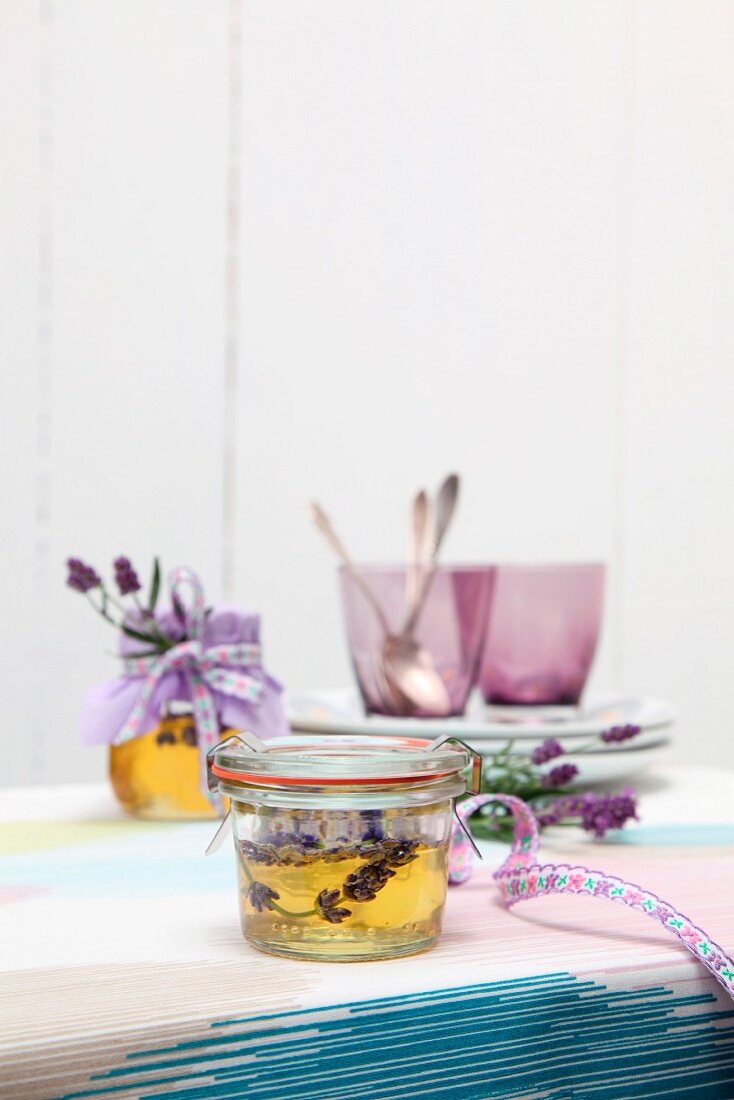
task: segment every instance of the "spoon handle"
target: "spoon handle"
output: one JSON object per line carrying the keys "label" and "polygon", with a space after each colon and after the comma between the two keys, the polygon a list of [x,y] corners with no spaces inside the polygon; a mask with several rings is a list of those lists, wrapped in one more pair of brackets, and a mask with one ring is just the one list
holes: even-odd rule
{"label": "spoon handle", "polygon": [[431,556],[431,559],[434,563],[454,514],[458,500],[460,482],[457,474],[451,474],[445,479],[440,488],[437,501],[435,530]]}
{"label": "spoon handle", "polygon": [[449,474],[440,487],[437,499],[435,525],[431,542],[428,561],[420,591],[403,629],[403,634],[410,634],[414,629],[427,598],[435,575],[439,551],[454,514],[458,500],[460,480],[457,474]]}
{"label": "spoon handle", "polygon": [[311,502],[311,516],[315,525],[342,561],[354,580],[358,585],[377,615],[385,635],[389,634],[389,627],[383,610],[370,586],[359,569],[336,532],[328,516],[317,502]]}
{"label": "spoon handle", "polygon": [[408,613],[412,611],[417,601],[421,585],[421,573],[427,534],[430,529],[430,504],[426,490],[420,490],[414,498],[411,513],[411,559],[408,566],[406,590]]}

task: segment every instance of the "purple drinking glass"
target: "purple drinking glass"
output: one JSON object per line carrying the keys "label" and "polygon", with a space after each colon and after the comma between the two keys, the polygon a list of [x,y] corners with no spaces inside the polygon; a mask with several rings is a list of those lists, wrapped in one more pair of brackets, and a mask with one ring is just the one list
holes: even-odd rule
{"label": "purple drinking glass", "polygon": [[[412,717],[443,717],[463,714],[469,694],[477,680],[495,583],[495,567],[469,567],[439,566],[431,577],[424,602],[411,636],[424,648],[446,688],[450,709],[438,713],[412,706],[406,711]],[[407,714],[385,688],[385,631],[376,612],[348,569],[343,566],[340,570],[341,595],[351,659],[366,712],[385,715]],[[383,611],[391,634],[398,635],[404,628],[411,604],[408,594],[409,580],[407,567],[375,566],[358,566]]]}
{"label": "purple drinking glass", "polygon": [[525,705],[573,705],[578,703],[587,679],[594,656],[602,617],[606,566],[595,563],[552,565],[499,565],[480,676],[481,688],[487,703]]}

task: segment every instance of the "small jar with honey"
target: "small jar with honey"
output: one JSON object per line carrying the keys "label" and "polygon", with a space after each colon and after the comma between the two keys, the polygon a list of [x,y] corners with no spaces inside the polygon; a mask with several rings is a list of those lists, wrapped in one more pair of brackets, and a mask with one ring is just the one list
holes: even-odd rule
{"label": "small jar with honey", "polygon": [[197,732],[191,706],[186,703],[171,702],[163,707],[159,724],[153,730],[117,745],[110,746],[109,775],[114,794],[125,812],[142,819],[162,820],[213,819],[220,815],[220,809],[214,806],[201,787],[201,766]]}
{"label": "small jar with honey", "polygon": [[245,939],[257,948],[273,954],[326,961],[358,961],[407,955],[429,948],[439,936],[447,888],[449,846],[454,800],[467,789],[466,772],[473,760],[470,751],[456,744],[433,745],[427,741],[409,737],[284,737],[266,743],[263,751],[255,751],[235,738],[213,750],[210,771],[221,793],[231,800],[241,923]]}

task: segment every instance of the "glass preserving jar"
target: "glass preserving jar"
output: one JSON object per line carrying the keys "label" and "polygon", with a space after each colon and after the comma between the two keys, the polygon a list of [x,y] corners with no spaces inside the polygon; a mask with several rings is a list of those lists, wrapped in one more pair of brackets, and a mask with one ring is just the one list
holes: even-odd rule
{"label": "glass preserving jar", "polygon": [[261,950],[278,955],[330,961],[372,960],[415,953],[433,945],[440,932],[448,879],[448,856],[454,800],[467,789],[466,771],[474,761],[472,752],[456,743],[437,746],[423,739],[378,737],[289,737],[267,742],[261,753],[233,739],[215,749],[210,760],[212,779],[231,802],[242,931],[246,940]]}
{"label": "glass preserving jar", "polygon": [[115,796],[126,813],[147,820],[213,819],[220,816],[201,788],[201,765],[197,734],[191,707],[187,704],[173,703],[163,709],[159,724],[154,730],[118,745],[110,746],[109,769],[110,780]]}

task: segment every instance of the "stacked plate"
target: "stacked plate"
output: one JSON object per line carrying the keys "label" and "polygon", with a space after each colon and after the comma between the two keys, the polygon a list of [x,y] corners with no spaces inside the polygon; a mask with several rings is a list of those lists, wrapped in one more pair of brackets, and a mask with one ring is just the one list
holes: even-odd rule
{"label": "stacked plate", "polygon": [[[441,734],[456,736],[487,757],[512,740],[514,753],[527,755],[546,738],[553,737],[562,743],[566,751],[564,759],[579,765],[585,783],[628,780],[651,766],[670,742],[668,731],[675,721],[675,709],[665,701],[648,697],[631,697],[613,693],[590,695],[580,707],[487,707],[479,697],[472,699],[465,715],[446,719],[416,719],[366,715],[357,693],[350,688],[290,695],[288,702],[288,716],[293,731],[325,734],[392,735],[434,738]],[[603,730],[626,724],[638,725],[642,730],[632,741],[606,745],[598,736]]]}

